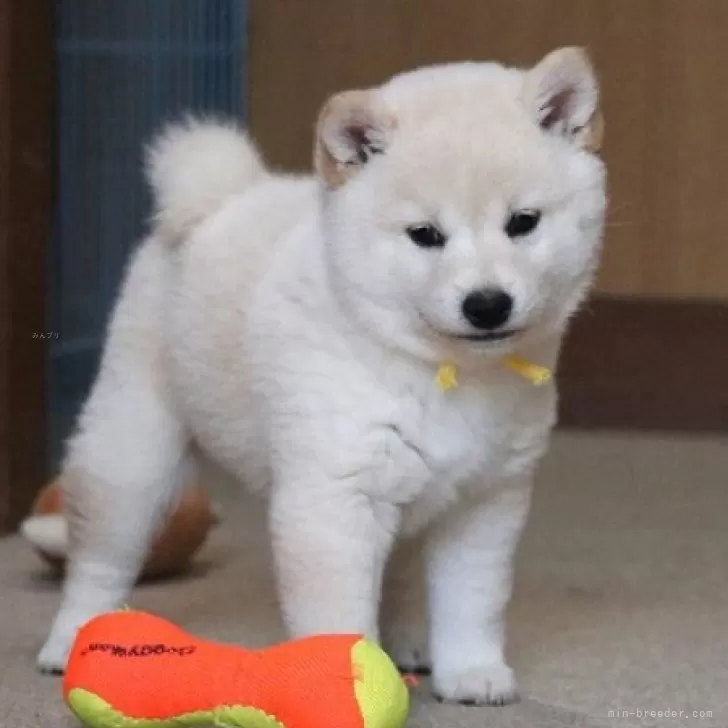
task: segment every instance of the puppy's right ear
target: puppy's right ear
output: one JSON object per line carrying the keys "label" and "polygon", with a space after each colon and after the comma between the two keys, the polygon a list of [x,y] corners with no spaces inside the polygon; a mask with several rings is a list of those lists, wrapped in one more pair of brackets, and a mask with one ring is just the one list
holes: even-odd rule
{"label": "puppy's right ear", "polygon": [[384,153],[389,143],[394,126],[394,118],[378,105],[373,91],[355,90],[336,94],[327,101],[319,116],[316,132],[315,155],[315,166],[318,173],[327,186],[334,188],[340,186],[366,164],[374,155]]}

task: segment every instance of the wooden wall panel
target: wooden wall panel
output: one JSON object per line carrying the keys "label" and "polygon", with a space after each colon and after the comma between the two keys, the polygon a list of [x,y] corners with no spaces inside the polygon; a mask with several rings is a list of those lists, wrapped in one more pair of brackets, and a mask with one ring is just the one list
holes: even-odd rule
{"label": "wooden wall panel", "polygon": [[588,46],[601,74],[607,127],[605,154],[610,168],[611,210],[606,250],[598,286],[600,293],[652,298],[728,300],[728,244],[724,243],[721,217],[728,174],[728,95],[726,91],[728,3],[715,0],[486,0],[328,0],[253,0],[251,25],[250,126],[271,161],[284,167],[308,168],[311,155],[311,131],[318,108],[328,94],[342,89],[377,83],[389,75],[420,64],[465,59],[496,59],[515,64],[530,64],[557,45],[576,44]]}

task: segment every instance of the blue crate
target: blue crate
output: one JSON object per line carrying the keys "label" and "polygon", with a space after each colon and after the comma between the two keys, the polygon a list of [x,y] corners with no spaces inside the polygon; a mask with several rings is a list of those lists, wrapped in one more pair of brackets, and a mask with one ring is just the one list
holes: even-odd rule
{"label": "blue crate", "polygon": [[55,467],[79,407],[96,372],[104,332],[129,253],[145,232],[151,203],[139,167],[143,146],[162,123],[191,111],[246,118],[247,0],[56,0],[57,118],[57,209],[50,255],[50,280],[48,330],[59,335],[49,341],[49,448],[51,467]]}

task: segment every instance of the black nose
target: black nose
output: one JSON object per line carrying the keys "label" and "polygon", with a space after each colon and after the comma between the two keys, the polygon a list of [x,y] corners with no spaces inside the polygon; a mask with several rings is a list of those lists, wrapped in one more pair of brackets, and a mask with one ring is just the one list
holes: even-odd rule
{"label": "black nose", "polygon": [[509,319],[513,306],[513,299],[509,294],[500,289],[483,289],[469,294],[463,301],[462,310],[465,317],[474,327],[483,330],[489,330],[496,329],[504,325]]}

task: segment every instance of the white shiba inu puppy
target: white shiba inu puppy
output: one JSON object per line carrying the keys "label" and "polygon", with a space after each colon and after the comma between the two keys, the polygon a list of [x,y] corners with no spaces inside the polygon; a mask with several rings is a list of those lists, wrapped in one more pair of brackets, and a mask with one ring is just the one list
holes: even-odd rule
{"label": "white shiba inu puppy", "polygon": [[[605,168],[596,153],[601,132],[597,80],[583,50],[557,49],[529,70],[479,62],[434,66],[399,75],[376,88],[339,93],[326,102],[316,127],[314,176],[289,176],[268,171],[245,134],[225,124],[193,120],[170,128],[151,146],[147,169],[158,207],[154,228],[132,258],[112,320],[99,373],[69,444],[64,466],[70,554],[61,607],[38,663],[46,671],[62,671],[77,628],[94,615],[118,607],[129,597],[151,536],[194,459],[202,453],[266,497],[283,620],[291,637],[324,632],[362,632],[382,641],[396,661],[409,669],[431,667],[435,694],[446,700],[500,705],[516,697],[515,679],[504,659],[504,611],[510,595],[512,557],[527,514],[531,481],[555,420],[556,394],[553,382],[538,386],[506,365],[509,354],[553,370],[567,323],[587,292],[598,262],[606,205]],[[438,371],[447,364],[458,386],[438,386]]]}

